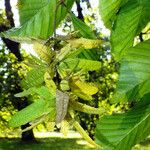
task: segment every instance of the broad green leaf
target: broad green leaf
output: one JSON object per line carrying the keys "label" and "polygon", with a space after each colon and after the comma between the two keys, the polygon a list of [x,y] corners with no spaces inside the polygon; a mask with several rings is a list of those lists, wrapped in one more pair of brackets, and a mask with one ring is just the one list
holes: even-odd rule
{"label": "broad green leaf", "polygon": [[30,88],[27,90],[25,90],[19,93],[15,94],[15,97],[24,97],[29,95],[35,93],[34,90],[35,90],[35,86],[34,88]]}
{"label": "broad green leaf", "polygon": [[98,92],[98,88],[92,84],[80,81],[81,80],[77,80],[74,84],[84,93],[88,95],[93,95],[97,93]]}
{"label": "broad green leaf", "polygon": [[119,80],[117,87],[116,92],[114,96],[114,101],[117,102],[122,101],[129,100],[129,101],[138,99],[140,98],[145,94],[149,92],[150,92],[150,50],[150,40],[148,40],[146,41],[141,43],[132,48],[127,49],[125,52],[124,58],[121,62],[121,64]]}
{"label": "broad green leaf", "polygon": [[23,79],[21,83],[23,87],[23,88],[28,89],[28,88],[42,85],[44,82],[44,77],[45,69],[42,65],[42,67],[38,66],[38,67],[31,70],[27,73],[27,75],[24,80]]}
{"label": "broad green leaf", "polygon": [[97,93],[98,92],[98,88],[93,83],[89,83],[74,79],[72,79],[71,83],[70,81],[70,86],[72,93],[73,93],[79,97],[85,100],[91,100],[93,99],[92,96],[93,95]]}
{"label": "broad green leaf", "polygon": [[150,14],[149,16],[150,8],[150,1],[148,0],[141,0],[143,1],[135,0],[129,0],[121,9],[119,13],[116,21],[114,24],[114,25],[111,36],[111,40],[112,50],[115,55],[116,59],[120,59],[124,50],[132,46],[134,41],[135,36],[145,27],[150,20]]}
{"label": "broad green leaf", "polygon": [[68,44],[66,45],[56,54],[56,58],[57,62],[59,62],[63,60],[63,59],[69,55],[69,53],[70,53],[74,50],[72,46],[70,45],[72,44]]}
{"label": "broad green leaf", "polygon": [[71,13],[71,15],[70,13],[73,24],[74,28],[78,33],[79,35],[85,38],[94,39],[96,39],[96,37],[94,33],[91,28],[82,21],[75,16],[75,15]]}
{"label": "broad green leaf", "polygon": [[101,55],[101,51],[103,51],[99,48],[94,48],[96,49],[87,49],[83,51],[80,53],[79,52],[78,58],[92,60],[99,60]]}
{"label": "broad green leaf", "polygon": [[61,61],[69,56],[70,58],[70,54],[71,56],[73,52],[78,53],[74,51],[78,51],[81,52],[87,49],[89,49],[100,48],[103,42],[102,40],[97,40],[82,38],[78,38],[80,39],[73,39],[67,40],[68,44],[61,49],[57,54],[56,56],[56,60],[60,62]]}
{"label": "broad green leaf", "polygon": [[90,71],[99,70],[101,69],[101,62],[100,61],[96,61],[84,59],[78,59],[79,61],[77,68],[78,66],[78,68]]}
{"label": "broad green leaf", "polygon": [[49,101],[49,105],[51,101],[51,105],[53,105],[53,99],[55,99],[56,94],[52,92],[54,91],[51,89],[51,90],[44,86],[40,86],[42,87],[34,87],[27,89],[29,90],[23,90],[25,91],[16,94],[15,96],[18,97],[22,97],[27,96],[32,94],[32,95],[36,94],[37,95],[41,97],[39,98],[46,100],[44,101]]}
{"label": "broad green leaf", "polygon": [[26,65],[32,68],[38,68],[39,66],[45,68],[46,66],[44,62],[40,59],[33,55],[31,55],[31,56],[26,58],[27,62],[25,62]]}
{"label": "broad green leaf", "polygon": [[[82,37],[90,39],[96,39],[96,35],[94,33],[91,28],[82,21],[79,19],[73,14],[71,14],[71,18],[73,23],[74,28],[78,33],[79,36]],[[100,59],[99,58],[98,56],[99,56],[96,50],[83,50],[85,51],[81,51],[81,52],[78,56],[81,58],[96,60]]]}
{"label": "broad green leaf", "polygon": [[51,93],[54,93],[52,94],[56,96],[56,90],[57,88],[55,83],[52,79],[49,73],[47,71],[44,75],[44,79],[46,86],[49,90]]}
{"label": "broad green leaf", "polygon": [[80,98],[84,100],[89,101],[93,100],[93,97],[90,95],[88,95],[84,93],[79,89],[72,89],[72,93],[79,97]]}
{"label": "broad green leaf", "polygon": [[42,86],[39,88],[36,87],[35,92],[36,93],[40,96],[40,98],[44,99],[45,101],[49,102],[49,105],[51,101],[52,102],[51,105],[53,105],[53,101],[55,98],[56,94],[52,92],[54,91],[49,89],[45,86]]}
{"label": "broad green leaf", "polygon": [[52,60],[52,56],[53,56],[51,48],[43,44],[37,43],[35,43],[33,49],[34,47],[35,52],[37,53],[40,58],[48,64],[50,64],[50,63]]}
{"label": "broad green leaf", "polygon": [[104,23],[107,28],[111,29],[113,25],[113,23],[115,20],[118,12],[121,6],[129,0],[106,0],[108,1],[104,0],[99,0],[99,4],[100,14]]}
{"label": "broad green leaf", "polygon": [[60,64],[58,67],[59,73],[62,75],[60,76],[64,76],[68,75],[66,74],[66,70],[68,73],[68,71],[72,72],[76,70],[83,69],[81,70],[89,71],[100,70],[101,68],[101,62],[97,61],[90,60],[84,59],[77,59],[79,58],[73,59],[70,58],[66,59],[61,63]]}
{"label": "broad green leaf", "polygon": [[145,99],[143,104],[141,104],[137,105],[134,109],[131,110],[126,113],[121,114],[117,114],[110,116],[106,116],[101,119],[97,122],[96,133],[96,139],[97,143],[103,146],[105,150],[131,150],[132,146],[133,146],[146,138],[150,133],[150,103],[149,99]]}
{"label": "broad green leaf", "polygon": [[71,8],[74,2],[74,0],[64,0],[64,3],[66,4],[60,4],[60,0],[19,0],[18,3],[18,7],[19,11],[20,19],[21,26],[18,28],[9,30],[8,32],[3,33],[4,36],[8,38],[10,38],[17,41],[24,40],[40,39],[44,40],[50,38],[48,37],[52,36],[54,31],[55,25],[56,23],[56,28],[65,17],[68,12]]}
{"label": "broad green leaf", "polygon": [[90,49],[102,47],[100,46],[103,44],[103,40],[97,39],[90,39],[84,38],[80,38],[78,39],[71,39],[66,42],[69,42],[71,44],[72,48],[76,48],[83,47],[85,49]]}
{"label": "broad green leaf", "polygon": [[[146,81],[139,85],[137,89],[138,91],[139,92],[134,95],[136,97],[134,98],[138,99],[144,95],[149,93],[150,89],[149,91],[150,84],[150,80],[146,80]],[[134,92],[132,93],[134,94]],[[140,89],[140,90],[139,91],[139,89]]]}
{"label": "broad green leaf", "polygon": [[[81,47],[77,49],[75,49],[69,52],[67,56],[64,58],[77,58],[82,52],[87,51],[83,48]],[[93,51],[92,50],[92,52],[93,52]]]}
{"label": "broad green leaf", "polygon": [[50,107],[48,103],[45,100],[39,99],[38,100],[27,107],[18,112],[13,116],[9,122],[10,126],[13,127],[18,127],[34,120],[43,115],[52,112],[50,111],[54,111],[54,107]]}

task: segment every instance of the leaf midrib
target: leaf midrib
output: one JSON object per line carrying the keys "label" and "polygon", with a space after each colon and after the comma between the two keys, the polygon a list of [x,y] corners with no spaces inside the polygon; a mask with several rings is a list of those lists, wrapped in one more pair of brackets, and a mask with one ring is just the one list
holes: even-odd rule
{"label": "leaf midrib", "polygon": [[[116,143],[115,147],[121,143],[119,142],[122,142],[128,135],[129,137],[129,134],[133,131],[141,124],[150,116],[150,111],[141,121],[140,119],[140,123],[139,121],[133,128],[130,128],[132,129],[128,131],[127,134],[125,134],[124,138],[123,138],[117,142],[117,145]],[[149,109],[148,107],[147,109]],[[150,106],[149,105],[149,107],[150,107]]]}

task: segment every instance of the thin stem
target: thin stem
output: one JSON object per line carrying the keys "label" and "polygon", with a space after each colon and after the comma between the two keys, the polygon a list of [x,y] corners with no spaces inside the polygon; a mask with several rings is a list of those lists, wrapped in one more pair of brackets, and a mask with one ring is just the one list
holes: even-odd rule
{"label": "thin stem", "polygon": [[100,145],[96,144],[89,136],[85,131],[76,120],[75,122],[74,120],[73,125],[76,129],[87,142],[95,147],[100,147]]}
{"label": "thin stem", "polygon": [[47,115],[48,117],[47,113],[46,115],[44,115],[39,119],[40,120],[35,123],[32,123],[34,124],[22,130],[21,133],[24,132],[31,130],[33,128],[44,121],[46,117]]}

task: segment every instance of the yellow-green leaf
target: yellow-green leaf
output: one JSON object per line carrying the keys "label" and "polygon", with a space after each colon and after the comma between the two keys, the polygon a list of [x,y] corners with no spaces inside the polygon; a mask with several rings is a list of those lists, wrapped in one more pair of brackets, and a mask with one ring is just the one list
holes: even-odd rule
{"label": "yellow-green leaf", "polygon": [[94,85],[93,85],[90,83],[83,82],[79,80],[77,80],[74,84],[84,93],[88,95],[93,95],[97,93],[98,92],[98,88]]}
{"label": "yellow-green leaf", "polygon": [[78,38],[80,39],[72,39],[67,41],[71,44],[73,48],[77,48],[82,47],[85,49],[88,49],[97,48],[101,46],[103,42],[102,40],[97,40],[82,38]]}
{"label": "yellow-green leaf", "polygon": [[48,63],[52,62],[51,61],[52,56],[52,52],[50,48],[50,47],[47,46],[43,44],[39,43],[35,43],[33,48],[34,48],[35,51],[41,59]]}
{"label": "yellow-green leaf", "polygon": [[55,96],[56,94],[56,86],[49,73],[47,71],[44,75],[44,80],[47,87]]}

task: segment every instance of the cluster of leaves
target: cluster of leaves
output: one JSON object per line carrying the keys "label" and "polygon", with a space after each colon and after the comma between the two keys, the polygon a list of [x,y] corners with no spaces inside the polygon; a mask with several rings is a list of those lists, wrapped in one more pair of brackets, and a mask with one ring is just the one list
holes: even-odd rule
{"label": "cluster of leaves", "polygon": [[[31,67],[31,71],[29,71],[26,77],[22,82],[22,86],[25,90],[15,96],[20,97],[31,95],[34,102],[29,106],[17,113],[10,121],[10,126],[17,127],[31,121],[36,120],[31,127],[35,126],[47,118],[53,125],[57,125],[61,123],[61,129],[68,127],[63,123],[71,124],[91,143],[95,145],[95,143],[90,139],[86,133],[81,127],[75,120],[74,110],[94,114],[99,114],[105,111],[102,109],[97,109],[87,105],[78,101],[79,98],[83,99],[86,101],[90,101],[94,99],[92,96],[98,92],[98,88],[94,82],[87,82],[87,76],[89,76],[89,71],[99,70],[101,67],[101,62],[94,60],[83,59],[76,57],[78,53],[90,49],[97,47],[101,44],[101,40],[93,40],[81,38],[79,39],[74,39],[66,41],[68,44],[59,50],[53,51],[47,46],[42,44],[36,43],[34,46],[36,51],[38,55],[41,59],[34,57],[28,62]],[[73,43],[74,45],[70,44]],[[27,129],[23,130],[26,131]]]}
{"label": "cluster of leaves", "polygon": [[[19,0],[18,5],[21,25],[20,28],[13,29],[1,35],[17,41],[32,42],[35,46],[35,50],[37,53],[39,58],[34,57],[30,61],[31,69],[24,80],[22,82],[22,87],[25,89],[22,93],[16,94],[16,97],[31,96],[33,100],[32,104],[14,115],[10,121],[10,126],[17,127],[28,122],[32,122],[32,127],[43,121],[45,119],[47,119],[54,124],[59,125],[60,123],[62,131],[66,133],[67,127],[73,125],[83,136],[87,141],[96,146],[98,146],[86,133],[76,120],[75,110],[88,113],[101,115],[106,111],[101,108],[96,108],[86,105],[86,101],[93,101],[95,96],[97,98],[103,94],[99,92],[101,87],[97,84],[96,80],[90,80],[91,74],[89,72],[100,71],[102,64],[99,60],[102,42],[102,41],[98,39],[90,28],[74,16],[70,11],[71,8],[74,2],[73,0],[53,0],[49,1],[45,0],[41,1],[37,0],[28,1]],[[111,102],[115,103],[122,102],[130,102],[134,101],[137,103],[135,107],[125,113],[106,116],[101,119],[97,122],[96,133],[96,139],[97,143],[102,145],[105,149],[120,150],[120,149],[127,150],[132,148],[132,146],[139,142],[149,135],[150,131],[150,105],[149,101],[150,91],[149,87],[150,83],[150,61],[149,63],[150,54],[149,50],[150,46],[150,40],[140,42],[136,45],[134,45],[134,39],[148,23],[150,19],[149,11],[150,9],[150,0],[117,0],[111,1],[100,0],[100,13],[105,25],[111,30],[111,45],[114,58],[120,63],[119,76],[119,80],[117,84],[117,88]],[[70,16],[76,32],[66,37],[57,37],[55,30],[56,28],[65,17],[68,12]],[[81,103],[80,98],[84,101]]]}
{"label": "cluster of leaves", "polygon": [[143,41],[135,45],[134,42],[134,38],[139,35],[142,31],[147,25],[150,20],[149,10],[150,8],[150,1],[146,0],[141,1],[135,0],[128,0],[124,1],[122,0],[116,1],[112,1],[111,4],[104,0],[100,0],[100,13],[105,24],[111,31],[111,43],[112,51],[114,55],[116,60],[120,61],[119,80],[117,86],[116,92],[113,98],[112,102],[134,102],[138,104],[134,108],[127,112],[122,114],[116,114],[111,116],[107,116],[102,118],[97,125],[96,133],[97,141],[103,145],[107,149],[131,149],[132,146],[148,136],[150,133],[149,127],[149,123],[150,109],[149,110],[150,84],[149,80],[150,78],[150,63],[149,59],[150,57],[149,40]]}
{"label": "cluster of leaves", "polygon": [[[44,36],[51,35],[51,32],[55,32],[53,28],[57,27],[57,22],[60,18],[60,15],[59,8],[64,9],[64,13],[69,11],[69,5],[58,3],[54,2],[45,3],[54,7],[55,7],[56,13],[49,17],[55,17],[49,21],[55,20],[53,22],[49,22],[52,30],[48,34],[46,30],[42,30],[42,35],[35,35],[31,29],[29,34],[25,33],[28,30],[22,28],[29,26],[30,22],[30,19],[20,28],[12,32],[11,30],[5,33],[4,32],[5,36],[9,36],[13,39],[21,41],[23,40],[32,41],[34,45],[34,48],[39,58],[33,57],[29,60],[28,64],[31,68],[26,77],[21,84],[25,90],[21,93],[15,95],[16,97],[31,96],[33,101],[32,104],[14,115],[10,121],[10,125],[14,127],[18,127],[28,122],[32,122],[32,126],[22,131],[28,130],[46,119],[53,125],[57,125],[61,124],[61,130],[66,133],[68,126],[73,126],[82,134],[84,138],[92,144],[96,146],[96,144],[94,143],[75,119],[76,118],[74,112],[75,110],[94,114],[99,114],[104,112],[104,110],[94,108],[78,101],[79,98],[84,99],[84,101],[90,101],[94,99],[92,96],[98,92],[98,88],[94,82],[88,82],[87,79],[89,75],[90,77],[89,71],[100,70],[101,66],[101,62],[96,60],[95,56],[97,56],[96,54],[102,44],[102,40],[97,40],[92,30],[78,19],[70,12],[70,16],[76,28],[81,31],[66,37],[55,37],[46,41],[47,37]],[[24,17],[24,7],[20,7],[20,5],[27,5],[28,10],[30,8],[27,3],[20,1],[18,5],[19,5],[20,9],[20,18]],[[88,36],[87,35],[95,39],[95,40],[83,38]],[[81,55],[85,55],[90,57],[89,59],[81,57]],[[73,37],[80,37],[81,35],[85,35],[78,39]],[[41,11],[45,11],[45,9],[42,8]],[[59,18],[57,21],[57,14]],[[94,61],[91,57],[93,55]],[[44,8],[47,5],[43,5]],[[38,16],[35,14],[35,18]],[[37,28],[40,26],[36,26]],[[95,51],[94,53],[91,51]],[[30,14],[27,15],[31,16]]]}

